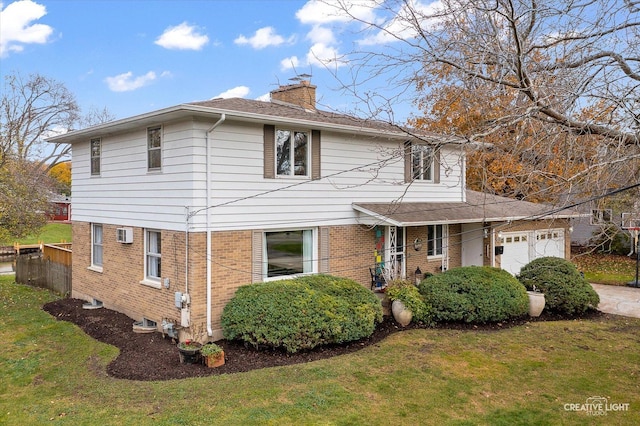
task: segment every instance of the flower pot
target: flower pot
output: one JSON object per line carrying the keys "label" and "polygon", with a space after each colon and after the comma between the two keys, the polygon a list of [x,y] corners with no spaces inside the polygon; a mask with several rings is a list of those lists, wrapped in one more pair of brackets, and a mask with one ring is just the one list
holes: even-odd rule
{"label": "flower pot", "polygon": [[206,366],[210,368],[220,367],[221,366],[225,364],[225,360],[224,353],[223,351],[221,354],[205,356],[203,356],[204,361]]}
{"label": "flower pot", "polygon": [[545,305],[545,298],[544,294],[539,292],[527,291],[528,296],[529,300],[529,315],[533,317],[538,317],[544,309]]}
{"label": "flower pot", "polygon": [[179,353],[180,359],[180,363],[189,364],[194,364],[200,362],[201,358],[201,345],[195,346],[192,342],[191,347],[186,348],[178,346]]}
{"label": "flower pot", "polygon": [[398,300],[394,300],[392,303],[391,308],[392,313],[395,320],[398,323],[403,327],[408,325],[411,321],[413,315],[411,311],[406,308],[402,301]]}

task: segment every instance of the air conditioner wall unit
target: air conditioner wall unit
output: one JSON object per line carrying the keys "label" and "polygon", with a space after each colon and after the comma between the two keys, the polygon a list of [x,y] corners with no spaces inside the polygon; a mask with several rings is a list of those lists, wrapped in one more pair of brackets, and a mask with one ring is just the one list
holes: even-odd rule
{"label": "air conditioner wall unit", "polygon": [[117,228],[116,231],[116,239],[118,243],[130,244],[133,243],[133,229],[131,228]]}

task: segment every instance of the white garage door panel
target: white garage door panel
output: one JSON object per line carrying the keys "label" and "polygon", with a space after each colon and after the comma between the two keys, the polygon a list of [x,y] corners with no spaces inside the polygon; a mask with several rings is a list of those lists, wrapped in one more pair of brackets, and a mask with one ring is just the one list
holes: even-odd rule
{"label": "white garage door panel", "polygon": [[535,235],[536,239],[535,244],[535,258],[544,257],[559,257],[564,258],[564,234],[562,230],[549,230],[547,231],[536,231]]}
{"label": "white garage door panel", "polygon": [[503,241],[504,251],[501,257],[501,267],[513,275],[518,274],[523,266],[530,262],[530,256],[529,235],[525,231],[524,233],[505,233],[503,236]]}

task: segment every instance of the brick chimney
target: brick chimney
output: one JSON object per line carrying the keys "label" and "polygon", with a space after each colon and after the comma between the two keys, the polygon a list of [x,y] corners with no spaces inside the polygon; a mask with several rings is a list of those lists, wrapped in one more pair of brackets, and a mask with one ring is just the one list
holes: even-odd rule
{"label": "brick chimney", "polygon": [[310,81],[303,80],[298,83],[282,86],[270,93],[272,101],[277,101],[297,105],[308,110],[316,110],[316,85],[311,85]]}

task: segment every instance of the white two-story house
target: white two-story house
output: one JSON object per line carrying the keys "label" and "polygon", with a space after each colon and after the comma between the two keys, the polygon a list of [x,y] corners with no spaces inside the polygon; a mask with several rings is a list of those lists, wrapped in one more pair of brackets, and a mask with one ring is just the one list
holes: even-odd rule
{"label": "white two-story house", "polygon": [[171,324],[204,328],[212,339],[222,338],[220,320],[223,308],[239,286],[303,274],[325,273],[351,278],[369,288],[372,274],[413,280],[419,275],[464,265],[492,265],[517,273],[522,265],[539,256],[569,257],[569,212],[465,190],[465,147],[462,141],[431,134],[413,135],[397,127],[315,109],[316,87],[305,81],[273,90],[270,102],[241,99],[219,99],[183,104],[54,137],[49,141],[72,144],[73,297],[97,302],[151,325]]}

